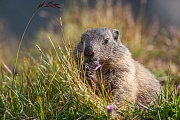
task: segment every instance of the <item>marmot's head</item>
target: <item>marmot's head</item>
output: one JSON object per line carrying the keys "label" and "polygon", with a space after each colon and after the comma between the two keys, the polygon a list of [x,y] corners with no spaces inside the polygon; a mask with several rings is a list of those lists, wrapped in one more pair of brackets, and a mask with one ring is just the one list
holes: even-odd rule
{"label": "marmot's head", "polygon": [[126,51],[124,46],[121,44],[120,39],[120,35],[119,31],[115,29],[101,28],[95,28],[93,29],[89,29],[82,35],[81,40],[81,44],[83,44],[84,50],[84,56],[85,62],[98,62],[103,63],[107,61],[108,63],[108,61],[121,56],[121,51],[124,52]]}

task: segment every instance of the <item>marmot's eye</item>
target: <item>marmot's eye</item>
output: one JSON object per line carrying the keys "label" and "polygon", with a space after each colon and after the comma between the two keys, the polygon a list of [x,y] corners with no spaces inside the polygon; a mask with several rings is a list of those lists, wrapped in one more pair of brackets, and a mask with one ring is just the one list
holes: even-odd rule
{"label": "marmot's eye", "polygon": [[109,38],[107,38],[104,40],[104,44],[107,44],[109,42]]}

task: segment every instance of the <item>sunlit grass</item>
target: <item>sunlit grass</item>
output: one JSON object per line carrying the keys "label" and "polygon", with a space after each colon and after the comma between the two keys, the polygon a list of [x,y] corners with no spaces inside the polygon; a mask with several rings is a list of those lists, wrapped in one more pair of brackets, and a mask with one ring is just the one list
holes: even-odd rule
{"label": "sunlit grass", "polygon": [[3,91],[1,94],[1,103],[2,107],[1,109],[2,113],[0,114],[2,118],[7,119],[11,118],[18,119],[24,119],[22,118],[30,119],[34,118],[45,119],[56,119],[54,118],[63,119],[77,119],[79,118],[84,119],[89,118],[93,119],[97,117],[102,118],[100,119],[106,118],[106,108],[107,102],[95,95],[92,91],[82,79],[79,75],[79,72],[72,57],[70,49],[69,49],[64,53],[61,47],[57,48],[54,44],[50,42],[53,46],[54,51],[50,51],[49,53],[44,53],[38,45],[39,56],[40,55],[39,59],[35,60],[24,58],[23,66],[19,70],[18,74],[15,78],[15,84],[8,84],[13,81],[12,74],[8,74],[3,68],[1,71],[5,73],[0,77],[4,81],[0,87],[1,91]]}

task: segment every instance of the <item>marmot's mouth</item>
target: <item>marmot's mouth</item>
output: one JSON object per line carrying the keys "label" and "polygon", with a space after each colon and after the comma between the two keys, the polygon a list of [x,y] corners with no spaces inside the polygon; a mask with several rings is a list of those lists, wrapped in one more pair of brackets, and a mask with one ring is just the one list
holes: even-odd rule
{"label": "marmot's mouth", "polygon": [[101,64],[97,63],[95,66],[95,70],[98,70],[101,66]]}
{"label": "marmot's mouth", "polygon": [[94,61],[90,62],[85,62],[85,68],[88,69],[92,69],[96,71],[97,70],[102,66],[99,62],[100,61]]}
{"label": "marmot's mouth", "polygon": [[102,65],[98,62],[100,61],[93,61],[94,65],[94,70],[98,70],[101,66]]}

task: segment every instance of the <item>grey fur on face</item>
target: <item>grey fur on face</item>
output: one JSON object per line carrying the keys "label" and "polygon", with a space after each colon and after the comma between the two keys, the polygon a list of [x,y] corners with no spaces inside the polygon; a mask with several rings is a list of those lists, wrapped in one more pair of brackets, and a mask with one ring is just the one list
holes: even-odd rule
{"label": "grey fur on face", "polygon": [[104,61],[102,62],[107,61],[112,57],[116,56],[116,51],[118,51],[125,46],[121,45],[119,31],[117,29],[99,28],[96,29],[92,29],[86,30],[86,32],[82,35],[81,40],[82,46],[83,44],[84,51],[84,55],[85,61]]}

